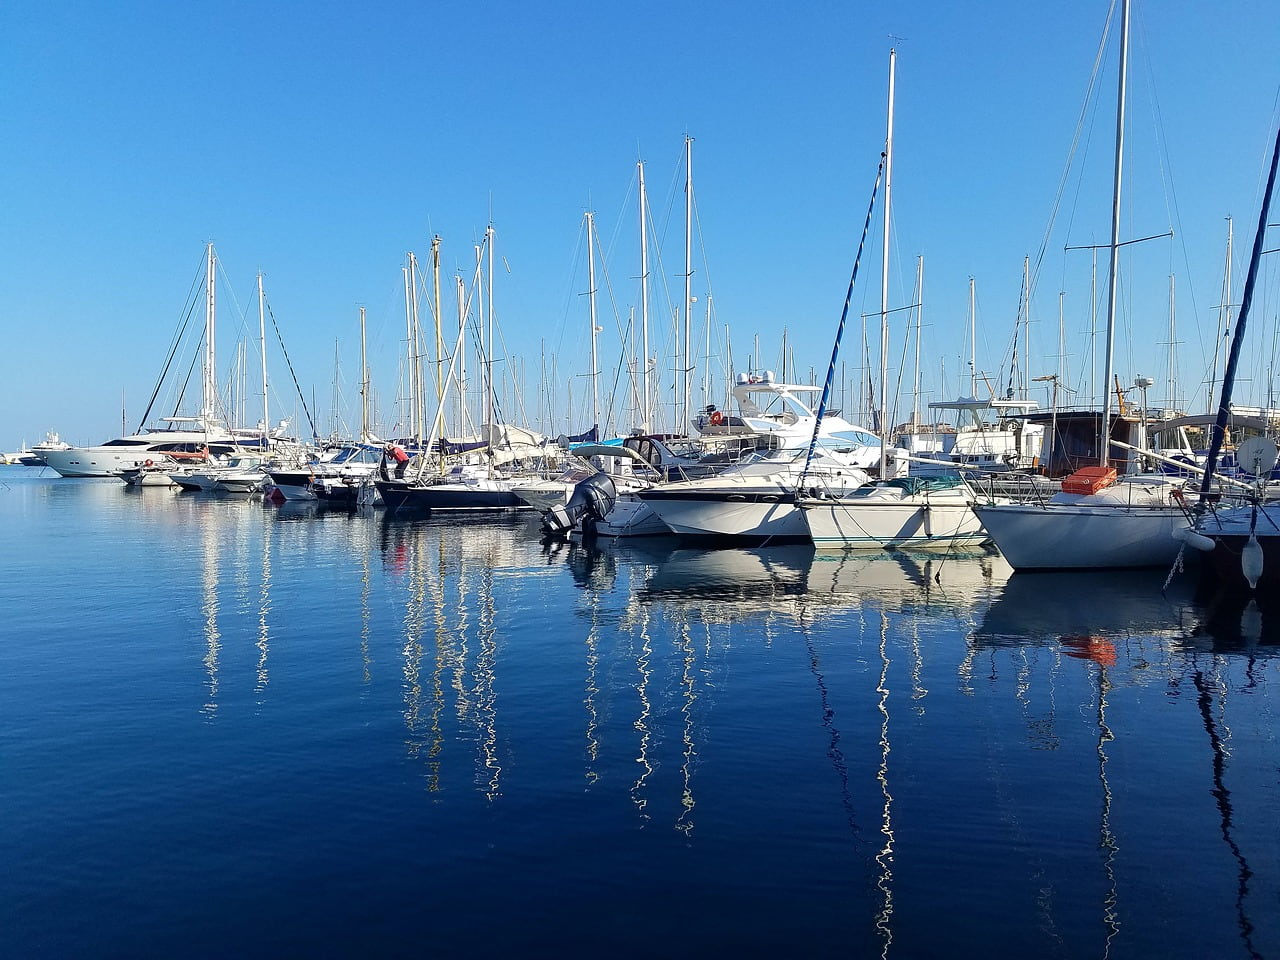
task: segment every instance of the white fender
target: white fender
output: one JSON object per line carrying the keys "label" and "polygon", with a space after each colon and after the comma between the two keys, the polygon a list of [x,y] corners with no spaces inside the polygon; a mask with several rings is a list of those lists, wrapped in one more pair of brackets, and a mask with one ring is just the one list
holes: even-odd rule
{"label": "white fender", "polygon": [[1173,536],[1187,545],[1204,552],[1212,552],[1216,546],[1215,541],[1208,537],[1197,532],[1192,527],[1184,527],[1173,530]]}
{"label": "white fender", "polygon": [[1264,560],[1262,549],[1255,534],[1251,532],[1249,539],[1244,546],[1241,553],[1241,570],[1251,589],[1255,589],[1263,571]]}

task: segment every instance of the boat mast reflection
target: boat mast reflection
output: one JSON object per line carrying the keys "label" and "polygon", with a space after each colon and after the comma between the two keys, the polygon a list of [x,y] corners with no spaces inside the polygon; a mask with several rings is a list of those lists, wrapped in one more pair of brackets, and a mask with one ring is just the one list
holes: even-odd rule
{"label": "boat mast reflection", "polygon": [[201,712],[209,719],[216,717],[218,706],[219,680],[219,664],[221,652],[221,638],[218,621],[219,609],[220,546],[215,525],[205,522],[202,526],[202,565],[201,569],[202,599],[202,612],[206,651],[203,661],[206,675],[207,698]]}
{"label": "boat mast reflection", "polygon": [[382,517],[380,549],[388,576],[405,581],[404,610],[400,625],[407,755],[424,763],[428,793],[443,790],[443,755],[447,744],[449,708],[461,731],[474,730],[473,783],[491,802],[500,796],[504,761],[500,753],[498,697],[495,682],[502,635],[497,598],[497,578],[505,574],[512,548],[509,523],[470,523],[456,536],[458,527],[422,517]]}
{"label": "boat mast reflection", "polygon": [[881,756],[876,779],[880,786],[883,802],[880,830],[884,842],[874,858],[880,869],[877,886],[883,897],[881,908],[876,917],[875,926],[882,939],[881,958],[887,958],[893,941],[892,918],[894,905],[893,894],[894,837],[892,815],[893,798],[889,788],[889,759],[890,749],[888,700],[889,696],[888,677],[890,662],[888,655],[889,619],[882,610],[880,618],[879,652],[881,667],[876,690],[879,698],[877,706],[881,716],[880,738]]}
{"label": "boat mast reflection", "polygon": [[1222,837],[1237,865],[1237,886],[1235,902],[1238,926],[1244,947],[1251,959],[1262,957],[1254,943],[1255,928],[1247,913],[1246,904],[1253,872],[1234,836],[1234,811],[1229,788],[1225,785],[1225,771],[1230,754],[1226,738],[1218,732],[1214,709],[1214,695],[1216,691],[1220,713],[1225,700],[1225,692],[1221,681],[1214,681],[1213,690],[1198,663],[1192,673],[1193,683],[1197,692],[1197,703],[1213,756],[1212,766],[1213,794],[1219,812]]}

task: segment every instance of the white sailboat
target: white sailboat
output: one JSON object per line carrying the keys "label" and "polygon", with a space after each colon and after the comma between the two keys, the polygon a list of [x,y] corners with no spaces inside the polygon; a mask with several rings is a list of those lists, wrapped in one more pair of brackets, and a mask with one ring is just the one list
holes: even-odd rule
{"label": "white sailboat", "polygon": [[[884,152],[883,249],[881,288],[881,340],[880,403],[881,412],[880,479],[852,490],[801,490],[795,500],[807,533],[816,547],[841,549],[951,546],[983,542],[987,537],[970,505],[973,495],[964,482],[955,477],[928,478],[892,475],[888,453],[888,365],[888,284],[896,51],[890,50],[886,144]],[[833,370],[840,341],[838,335],[831,365]]]}
{"label": "white sailboat", "polygon": [[1190,525],[1181,481],[1162,475],[1129,475],[1116,481],[1109,445],[1113,439],[1112,394],[1109,386],[1113,378],[1118,276],[1118,264],[1129,25],[1129,0],[1124,0],[1121,13],[1119,66],[1104,378],[1104,402],[1098,437],[1099,466],[1086,475],[1065,479],[1062,491],[1039,503],[976,503],[974,509],[999,549],[1015,570],[1120,568],[1169,565],[1175,558],[1182,543],[1175,536]]}

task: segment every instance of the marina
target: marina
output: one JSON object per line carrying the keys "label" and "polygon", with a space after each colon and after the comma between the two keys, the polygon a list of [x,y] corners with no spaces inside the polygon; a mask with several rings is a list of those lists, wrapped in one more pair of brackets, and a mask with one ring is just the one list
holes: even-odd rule
{"label": "marina", "polygon": [[182,10],[25,7],[9,18],[12,152],[0,291],[7,364],[0,404],[0,957],[955,957],[1256,958],[1280,956],[1280,736],[1280,339],[1275,308],[1280,117],[1269,11],[1244,5],[1163,7],[1136,0],[1050,6],[997,1],[979,17],[948,5],[830,5],[792,17],[764,4],[655,4],[644,8],[370,7],[203,18],[197,38]]}
{"label": "marina", "polygon": [[992,551],[822,551],[805,544],[703,548],[672,537],[605,540],[594,546],[542,538],[534,512],[466,520],[135,487],[15,467],[0,475],[0,528],[17,548],[0,553],[0,595],[6,614],[0,673],[4,771],[0,943],[13,956],[407,955],[429,940],[433,952],[482,956],[782,954],[1258,957],[1280,950],[1276,700],[1280,627],[1268,610],[1219,611],[1197,602],[1192,581],[1156,571],[1016,574]]}

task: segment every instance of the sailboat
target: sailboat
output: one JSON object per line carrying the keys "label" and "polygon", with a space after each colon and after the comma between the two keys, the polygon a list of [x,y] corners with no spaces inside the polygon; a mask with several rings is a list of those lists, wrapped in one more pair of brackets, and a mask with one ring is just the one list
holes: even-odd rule
{"label": "sailboat", "polygon": [[[205,282],[206,316],[203,344],[203,392],[200,412],[194,416],[175,415],[159,418],[169,424],[168,429],[142,430],[94,446],[51,449],[44,452],[45,463],[64,477],[117,477],[121,471],[153,466],[158,463],[228,454],[237,450],[244,438],[229,429],[216,415],[217,389],[214,344],[216,316],[215,284],[216,258],[213,243],[208,243],[205,256]],[[150,407],[143,418],[144,424],[150,414]]]}
{"label": "sailboat", "polygon": [[[882,160],[884,180],[881,315],[880,425],[881,431],[879,479],[846,491],[802,490],[795,498],[808,534],[817,548],[948,546],[984,542],[986,535],[969,505],[974,495],[958,476],[929,477],[892,476],[889,457],[887,386],[888,374],[888,284],[896,51],[890,50],[886,144]],[[818,418],[823,417],[838,354],[840,337],[838,333]],[[807,474],[803,474],[799,487],[803,488]],[[849,296],[844,307],[847,316]],[[854,287],[851,279],[849,297]],[[846,318],[842,315],[840,331]]]}
{"label": "sailboat", "polygon": [[1001,552],[1016,570],[1125,568],[1169,565],[1177,555],[1181,544],[1175,535],[1189,527],[1190,517],[1185,504],[1184,482],[1170,476],[1134,474],[1117,479],[1110,452],[1116,423],[1112,416],[1113,353],[1116,324],[1119,240],[1130,1],[1123,0],[1120,33],[1120,50],[1106,331],[1106,353],[1103,383],[1108,385],[1097,434],[1099,466],[1085,468],[1066,478],[1061,491],[1040,502],[1008,503],[992,502],[975,504],[973,509]]}
{"label": "sailboat", "polygon": [[[386,506],[391,509],[452,510],[499,512],[532,509],[513,492],[513,481],[499,465],[499,458],[504,455],[509,460],[524,454],[532,455],[540,450],[543,438],[534,432],[497,421],[491,356],[484,357],[485,381],[483,436],[479,442],[452,444],[441,436],[447,387],[455,376],[454,365],[464,349],[466,326],[462,321],[448,376],[438,391],[438,407],[429,438],[421,450],[439,455],[438,472],[426,473],[429,457],[425,454],[418,458],[419,470],[414,477],[379,479],[375,484]],[[491,355],[493,343],[493,226],[486,229],[485,248],[488,257],[487,312],[487,332],[482,349]],[[467,453],[482,458],[445,464],[445,456],[464,457]],[[410,353],[417,338],[416,330],[411,332]],[[421,376],[410,378],[420,391]],[[437,296],[435,307],[438,319],[440,303]],[[477,259],[477,280],[482,266]],[[415,408],[421,400],[415,396]]]}

